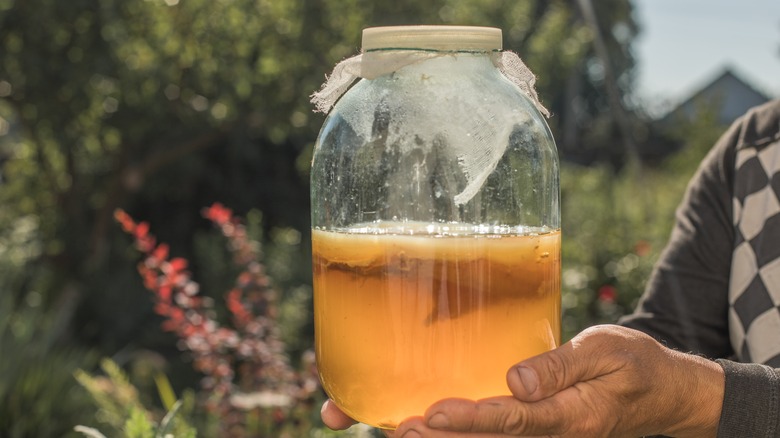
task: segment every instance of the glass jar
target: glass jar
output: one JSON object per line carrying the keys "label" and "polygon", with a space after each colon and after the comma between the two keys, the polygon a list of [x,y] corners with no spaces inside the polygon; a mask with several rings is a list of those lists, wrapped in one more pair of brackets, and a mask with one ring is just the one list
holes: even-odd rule
{"label": "glass jar", "polygon": [[496,67],[501,48],[501,30],[492,28],[441,26],[405,26],[364,29],[360,69],[364,77],[340,98],[325,121],[315,147],[311,172],[311,197],[316,357],[321,380],[328,395],[344,412],[361,422],[390,430],[408,416],[422,415],[430,404],[448,396],[475,399],[509,394],[504,375],[514,363],[558,346],[560,338],[560,238],[559,169],[556,147],[548,126],[532,100]]}

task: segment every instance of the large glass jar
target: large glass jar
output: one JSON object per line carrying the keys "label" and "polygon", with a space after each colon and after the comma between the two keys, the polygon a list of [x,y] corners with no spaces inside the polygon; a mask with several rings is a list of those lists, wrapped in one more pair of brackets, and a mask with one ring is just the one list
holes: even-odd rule
{"label": "large glass jar", "polygon": [[326,392],[344,412],[363,423],[391,429],[407,416],[422,415],[429,404],[446,397],[480,398],[509,394],[504,375],[512,364],[557,346],[560,338],[560,238],[559,175],[557,151],[548,126],[532,100],[496,67],[501,53],[501,31],[495,28],[423,26],[364,29],[361,72],[370,72],[340,98],[325,121],[315,147],[311,175],[311,190],[316,354],[319,373]]}

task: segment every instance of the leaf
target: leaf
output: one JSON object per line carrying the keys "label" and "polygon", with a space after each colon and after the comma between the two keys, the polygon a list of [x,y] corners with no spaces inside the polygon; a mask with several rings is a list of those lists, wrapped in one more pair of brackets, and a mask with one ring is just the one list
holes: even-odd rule
{"label": "leaf", "polygon": [[120,224],[125,232],[130,233],[134,233],[136,225],[131,217],[125,211],[120,209],[116,209],[114,213],[114,217],[116,221]]}
{"label": "leaf", "polygon": [[125,438],[152,438],[154,435],[154,426],[147,417],[147,413],[135,406],[132,406],[129,417],[125,423],[124,428]]}
{"label": "leaf", "polygon": [[111,381],[115,389],[114,392],[118,402],[128,404],[137,405],[138,401],[137,392],[135,388],[129,381],[128,377],[116,362],[108,358],[106,358],[101,361],[101,367]]}
{"label": "leaf", "polygon": [[160,426],[156,434],[156,438],[165,438],[168,432],[173,426],[173,421],[176,415],[180,409],[182,405],[182,401],[180,400],[175,402],[173,406],[161,421]]}
{"label": "leaf", "polygon": [[176,396],[174,391],[171,386],[170,382],[164,374],[159,373],[154,376],[154,380],[161,400],[166,410],[172,410],[177,402]]}
{"label": "leaf", "polygon": [[107,438],[101,432],[94,428],[84,426],[80,425],[74,426],[74,431],[83,433],[85,435],[90,438]]}

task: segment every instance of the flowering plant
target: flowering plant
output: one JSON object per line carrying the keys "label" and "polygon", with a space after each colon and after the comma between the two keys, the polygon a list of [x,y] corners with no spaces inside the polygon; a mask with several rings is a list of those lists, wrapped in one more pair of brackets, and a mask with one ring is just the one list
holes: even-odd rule
{"label": "flowering plant", "polygon": [[213,300],[200,295],[199,284],[193,280],[185,258],[170,257],[169,246],[156,240],[147,222],[136,222],[123,210],[116,210],[115,218],[134,239],[135,247],[144,255],[137,268],[146,288],[154,293],[154,311],[164,318],[162,328],[175,334],[179,339],[179,346],[191,355],[194,368],[205,376],[201,382],[204,405],[208,411],[219,416],[221,431],[231,433],[246,427],[245,412],[254,412],[281,428],[295,405],[309,402],[319,387],[311,351],[304,354],[302,372],[293,369],[280,336],[277,318],[277,292],[273,287],[262,263],[260,243],[248,237],[246,228],[230,209],[217,203],[203,210],[202,215],[211,221],[227,239],[233,261],[241,270],[234,285],[225,295],[225,302],[229,315],[229,326],[218,322]]}

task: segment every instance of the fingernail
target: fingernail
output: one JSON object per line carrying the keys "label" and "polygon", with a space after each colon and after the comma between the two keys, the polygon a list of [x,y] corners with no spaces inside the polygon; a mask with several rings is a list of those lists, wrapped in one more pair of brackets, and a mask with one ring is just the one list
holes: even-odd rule
{"label": "fingernail", "polygon": [[427,426],[434,428],[445,428],[450,426],[450,421],[448,417],[442,413],[436,413],[429,418],[427,422]]}
{"label": "fingernail", "polygon": [[533,394],[537,389],[539,384],[539,380],[537,374],[533,369],[522,366],[517,367],[517,371],[523,386],[529,395]]}
{"label": "fingernail", "polygon": [[411,430],[406,431],[402,436],[401,438],[422,438],[422,435],[418,432],[415,430],[411,429]]}

